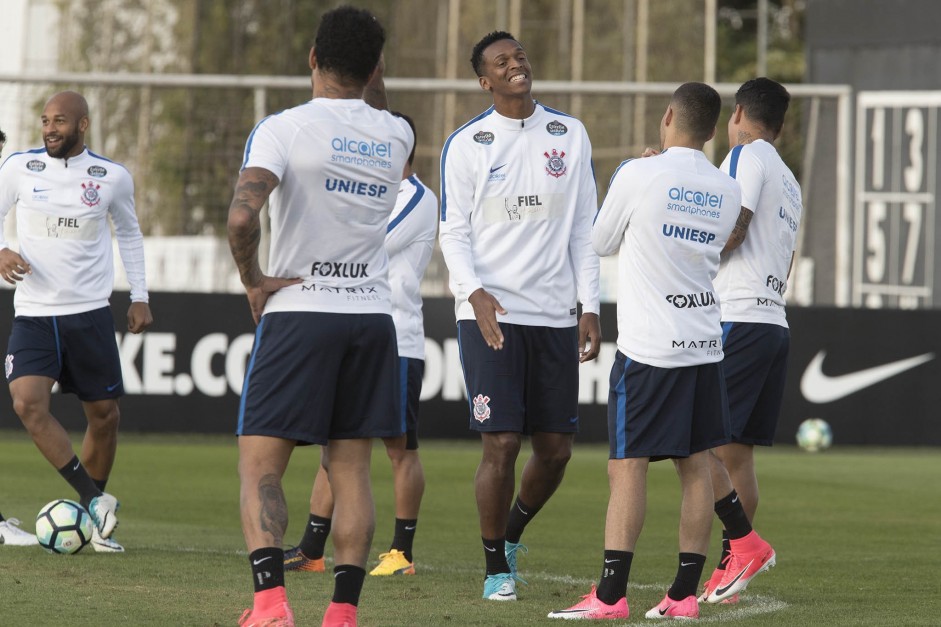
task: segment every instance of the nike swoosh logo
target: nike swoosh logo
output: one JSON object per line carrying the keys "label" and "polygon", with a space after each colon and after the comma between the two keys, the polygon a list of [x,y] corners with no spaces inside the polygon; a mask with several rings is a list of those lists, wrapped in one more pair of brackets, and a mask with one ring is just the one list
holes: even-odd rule
{"label": "nike swoosh logo", "polygon": [[310,522],[311,526],[316,527],[322,527],[327,526],[323,523]]}
{"label": "nike swoosh logo", "polygon": [[79,467],[81,463],[79,460],[74,467],[72,469],[73,472],[77,470]]}
{"label": "nike swoosh logo", "polygon": [[484,546],[485,550],[489,551],[490,552],[496,552],[496,549],[494,548]]}
{"label": "nike swoosh logo", "polygon": [[407,531],[415,530],[416,526],[406,526],[403,528]]}
{"label": "nike swoosh logo", "polygon": [[692,566],[696,564],[694,563],[689,563],[681,562],[680,565],[682,567]]}
{"label": "nike swoosh logo", "polygon": [[934,359],[934,353],[927,353],[917,356],[837,376],[829,376],[823,373],[822,366],[827,351],[819,351],[808,365],[801,379],[801,392],[807,401],[820,404],[838,400],[881,382]]}
{"label": "nike swoosh logo", "polygon": [[491,168],[489,170],[491,174],[496,172],[501,169],[505,167],[507,165],[506,163],[499,166]]}
{"label": "nike swoosh logo", "polygon": [[109,392],[114,391],[120,384],[120,382],[113,384],[106,387],[106,391]]}
{"label": "nike swoosh logo", "polygon": [[672,605],[669,606],[663,609],[658,610],[661,616],[665,616],[668,611],[674,606]]}
{"label": "nike swoosh logo", "polygon": [[53,188],[40,189],[37,189],[35,186],[33,189],[33,193],[40,193],[48,191],[49,191]]}
{"label": "nike swoosh logo", "polygon": [[717,587],[714,593],[717,596],[721,596],[731,589],[737,582],[746,572],[750,566],[752,562],[750,561],[729,583],[727,586],[720,588]]}
{"label": "nike swoosh logo", "polygon": [[271,559],[271,556],[267,556],[253,561],[252,563],[256,566],[269,559]]}
{"label": "nike swoosh logo", "polygon": [[524,515],[528,516],[529,515],[527,511],[524,510],[520,507],[518,503],[517,502],[516,506],[519,511]]}
{"label": "nike swoosh logo", "polygon": [[619,559],[605,559],[604,562],[605,564],[614,563],[619,561]]}
{"label": "nike swoosh logo", "polygon": [[733,498],[731,502],[734,504],[734,503],[738,502],[738,498],[740,498],[736,495],[737,496]]}

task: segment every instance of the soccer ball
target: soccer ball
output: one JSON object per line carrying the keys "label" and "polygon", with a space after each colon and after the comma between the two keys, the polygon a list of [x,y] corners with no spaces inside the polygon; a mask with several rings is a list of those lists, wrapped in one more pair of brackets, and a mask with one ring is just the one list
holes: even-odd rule
{"label": "soccer ball", "polygon": [[825,421],[819,418],[810,418],[803,421],[799,426],[796,436],[797,444],[806,451],[811,452],[816,452],[824,450],[830,447],[832,443],[832,431],[830,425]]}
{"label": "soccer ball", "polygon": [[37,516],[36,523],[36,535],[40,545],[50,552],[62,554],[72,554],[78,552],[92,539],[93,522],[89,513],[77,502],[66,499],[58,499],[49,503],[42,508]]}

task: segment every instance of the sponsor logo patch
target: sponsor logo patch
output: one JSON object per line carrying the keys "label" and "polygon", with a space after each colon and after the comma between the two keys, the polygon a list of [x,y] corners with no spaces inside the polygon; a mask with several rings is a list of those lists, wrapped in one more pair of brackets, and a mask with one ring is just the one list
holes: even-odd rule
{"label": "sponsor logo patch", "polygon": [[546,125],[546,129],[548,133],[554,136],[559,136],[563,135],[567,133],[568,129],[565,125],[560,122],[553,120]]}
{"label": "sponsor logo patch", "polygon": [[5,375],[8,380],[13,371],[14,354],[7,354],[5,360]]}
{"label": "sponsor logo patch", "polygon": [[97,178],[102,178],[107,175],[107,171],[104,167],[97,165],[91,165],[87,171],[88,175]]}
{"label": "sponsor logo patch", "polygon": [[489,145],[493,143],[495,137],[493,133],[488,131],[478,131],[473,137],[474,141],[483,145]]}
{"label": "sponsor logo patch", "polygon": [[40,160],[30,160],[26,165],[27,169],[34,172],[41,172],[46,168],[46,164]]}

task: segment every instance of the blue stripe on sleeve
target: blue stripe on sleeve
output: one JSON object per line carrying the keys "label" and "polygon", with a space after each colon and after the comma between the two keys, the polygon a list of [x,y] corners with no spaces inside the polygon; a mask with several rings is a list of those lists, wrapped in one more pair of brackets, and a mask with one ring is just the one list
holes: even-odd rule
{"label": "blue stripe on sleeve", "polygon": [[738,161],[744,145],[738,145],[733,148],[731,152],[729,175],[733,178],[736,178],[737,169]]}
{"label": "blue stripe on sleeve", "polygon": [[440,205],[440,217],[441,221],[446,221],[447,199],[445,168],[447,154],[452,140],[467,127],[489,115],[496,109],[492,106],[485,111],[463,125],[451,134],[445,143],[442,152],[440,160],[440,188],[441,192]]}
{"label": "blue stripe on sleeve", "polygon": [[391,232],[417,205],[419,203],[425,192],[424,186],[420,184],[415,176],[413,174],[407,178],[415,187],[415,192],[398,216],[390,222],[387,228],[387,233]]}

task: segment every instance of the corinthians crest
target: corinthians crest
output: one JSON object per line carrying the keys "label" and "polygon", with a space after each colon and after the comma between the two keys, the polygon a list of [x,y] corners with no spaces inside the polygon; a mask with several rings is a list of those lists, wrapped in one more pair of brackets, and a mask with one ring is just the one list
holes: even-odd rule
{"label": "corinthians crest", "polygon": [[477,421],[482,423],[489,418],[491,414],[489,406],[490,397],[479,394],[473,399],[473,416]]}
{"label": "corinthians crest", "polygon": [[81,199],[84,204],[90,207],[97,205],[100,201],[100,195],[98,190],[101,186],[91,181],[81,184],[83,190]]}
{"label": "corinthians crest", "polygon": [[560,153],[556,150],[552,149],[551,154],[547,152],[544,152],[544,156],[548,159],[546,166],[546,173],[554,177],[558,178],[565,174],[567,169],[563,159],[566,153],[564,151]]}

